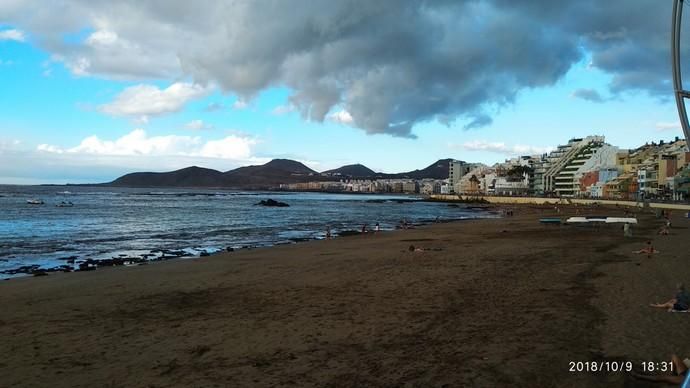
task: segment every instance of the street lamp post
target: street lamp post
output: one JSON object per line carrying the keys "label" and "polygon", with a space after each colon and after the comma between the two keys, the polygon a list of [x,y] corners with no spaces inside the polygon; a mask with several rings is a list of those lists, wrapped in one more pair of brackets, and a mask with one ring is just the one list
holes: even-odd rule
{"label": "street lamp post", "polygon": [[674,92],[681,125],[686,141],[686,148],[690,147],[690,126],[685,105],[685,99],[690,97],[690,92],[683,89],[681,73],[680,58],[680,46],[681,26],[684,0],[674,0],[672,19],[671,51],[672,55],[672,67],[674,88]]}

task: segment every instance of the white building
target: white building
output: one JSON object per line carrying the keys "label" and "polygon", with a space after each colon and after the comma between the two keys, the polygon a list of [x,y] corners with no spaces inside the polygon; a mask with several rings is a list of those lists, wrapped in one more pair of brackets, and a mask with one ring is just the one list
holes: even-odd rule
{"label": "white building", "polygon": [[[606,145],[604,136],[589,136],[585,138],[571,139],[567,144],[558,146],[556,150],[551,152],[546,159],[541,165],[540,177],[541,181],[536,185],[545,193],[554,193],[560,196],[573,196],[579,191],[579,182],[575,175],[592,157],[596,158],[599,149]],[[607,148],[606,155],[612,150]]]}
{"label": "white building", "polygon": [[471,169],[474,166],[463,161],[452,160],[449,164],[449,177],[450,193],[455,193],[455,188],[462,177],[468,173]]}

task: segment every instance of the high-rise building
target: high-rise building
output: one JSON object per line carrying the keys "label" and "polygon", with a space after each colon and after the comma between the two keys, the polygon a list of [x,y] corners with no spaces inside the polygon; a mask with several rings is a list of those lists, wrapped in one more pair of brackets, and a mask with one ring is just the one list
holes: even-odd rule
{"label": "high-rise building", "polygon": [[455,188],[458,183],[462,177],[468,173],[474,166],[463,161],[453,160],[449,162],[449,176],[450,194],[455,193]]}
{"label": "high-rise building", "polygon": [[[602,147],[606,146],[611,147],[604,143],[605,139],[603,136],[589,136],[585,138],[572,139],[565,145],[560,145],[545,158],[547,159],[535,167],[535,174],[541,178],[541,182],[534,185],[542,192],[537,193],[554,194],[560,196],[574,196],[579,190],[579,178],[577,174],[586,163],[596,155]],[[612,155],[611,160],[612,164],[615,164],[615,153],[611,153],[612,149],[606,148],[607,155]]]}

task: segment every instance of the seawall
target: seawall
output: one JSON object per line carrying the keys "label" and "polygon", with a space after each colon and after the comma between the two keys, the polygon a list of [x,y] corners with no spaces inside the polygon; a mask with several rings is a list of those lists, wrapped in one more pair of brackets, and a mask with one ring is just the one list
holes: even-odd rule
{"label": "seawall", "polygon": [[442,194],[433,194],[428,196],[429,200],[446,201],[450,202],[459,201],[483,200],[489,203],[496,204],[536,204],[540,205],[545,204],[577,204],[590,205],[595,204],[619,206],[640,207],[644,207],[690,211],[690,205],[683,204],[663,203],[658,203],[652,202],[648,203],[622,200],[598,200],[592,199],[558,198],[532,197],[510,197],[488,196],[466,196]]}

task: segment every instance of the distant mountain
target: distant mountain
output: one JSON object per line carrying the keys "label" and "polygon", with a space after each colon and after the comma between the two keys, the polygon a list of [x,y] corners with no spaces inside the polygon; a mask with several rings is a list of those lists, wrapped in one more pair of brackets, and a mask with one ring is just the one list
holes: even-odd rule
{"label": "distant mountain", "polygon": [[223,173],[215,170],[193,166],[170,172],[159,173],[153,172],[139,172],[127,174],[106,185],[112,186],[135,187],[219,187]]}
{"label": "distant mountain", "polygon": [[449,159],[441,159],[427,167],[421,170],[415,170],[413,171],[395,174],[389,174],[390,177],[399,178],[422,179],[447,179],[449,175],[449,164],[453,159],[447,158]]}
{"label": "distant mountain", "polygon": [[263,187],[277,185],[281,183],[293,183],[311,180],[318,173],[301,163],[296,161],[285,159],[275,159],[263,165],[242,167],[223,173],[222,179],[224,186],[235,187],[249,186],[252,187]]}
{"label": "distant mountain", "polygon": [[374,177],[380,175],[375,172],[367,167],[361,164],[354,164],[350,165],[343,166],[339,168],[325,171],[320,174],[324,174],[333,176],[352,177],[356,177],[367,178]]}
{"label": "distant mountain", "polygon": [[376,177],[394,179],[423,179],[427,178],[444,179],[448,178],[449,163],[451,159],[442,159],[422,170],[417,170],[396,174],[386,174],[378,173],[360,164],[349,165],[326,171],[320,174],[299,162],[286,159],[275,159],[263,165],[247,166],[224,172],[194,166],[170,172],[140,172],[127,174],[105,185],[127,187],[221,187],[255,189],[262,189],[274,187],[280,184],[284,184],[333,179],[338,177],[349,178],[372,178]]}

